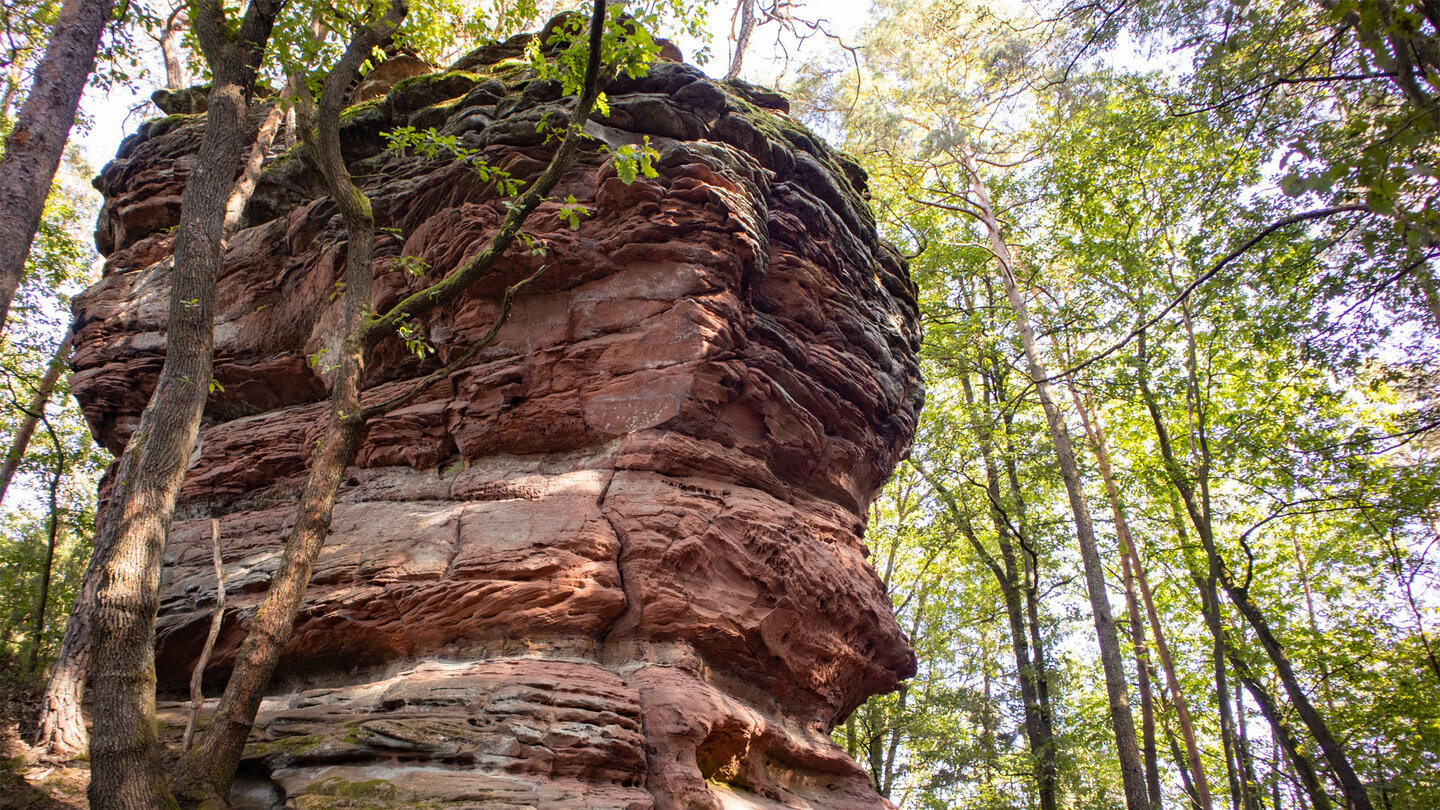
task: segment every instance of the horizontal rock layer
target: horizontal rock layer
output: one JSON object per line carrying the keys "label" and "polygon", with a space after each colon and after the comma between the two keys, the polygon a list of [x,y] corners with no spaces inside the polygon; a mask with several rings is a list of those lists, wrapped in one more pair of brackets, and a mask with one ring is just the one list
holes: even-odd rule
{"label": "horizontal rock layer", "polygon": [[[237,791],[256,807],[558,807],[677,808],[884,806],[863,772],[825,736],[855,705],[913,672],[914,660],[862,543],[866,507],[910,442],[921,401],[914,294],[899,256],[877,239],[860,170],[790,118],[780,97],[670,62],[609,88],[609,111],[555,193],[588,209],[573,231],[548,202],[526,224],[544,255],[518,247],[458,302],[417,325],[435,351],[418,358],[399,339],[382,343],[369,366],[367,399],[389,398],[463,351],[492,325],[501,289],[543,267],[490,348],[406,407],[373,421],[347,481],[274,695],[264,707]],[[166,552],[157,655],[163,687],[179,688],[198,654],[214,601],[208,519],[219,518],[232,606],[206,683],[219,688],[275,566],[326,406],[328,353],[338,341],[345,232],[309,161],[298,149],[271,160],[224,259],[216,318],[216,382]],[[402,126],[437,127],[523,181],[537,176],[552,151],[535,124],[568,111],[556,85],[532,80],[502,47],[467,57],[458,70],[406,80],[381,99],[347,110],[343,138],[352,170],[373,200],[378,224],[375,307],[382,310],[476,253],[505,213],[505,199],[465,165],[386,151],[380,133]],[[99,440],[118,451],[136,424],[164,358],[169,244],[204,116],[175,116],[146,123],[96,181],[107,197],[97,239],[108,260],[104,278],[78,299],[74,389]],[[657,176],[622,182],[614,151],[650,140]]]}

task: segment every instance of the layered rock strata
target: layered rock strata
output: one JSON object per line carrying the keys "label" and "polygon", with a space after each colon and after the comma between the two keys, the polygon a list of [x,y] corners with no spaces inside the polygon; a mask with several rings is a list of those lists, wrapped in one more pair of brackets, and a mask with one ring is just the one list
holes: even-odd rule
{"label": "layered rock strata", "polygon": [[[778,96],[669,62],[610,87],[609,114],[589,126],[594,139],[557,188],[589,210],[573,231],[548,203],[527,224],[545,255],[518,248],[456,304],[416,324],[435,351],[419,358],[398,339],[382,344],[369,368],[370,397],[390,397],[465,350],[493,322],[500,289],[544,266],[489,349],[410,405],[374,421],[346,482],[298,627],[249,749],[238,789],[256,807],[854,808],[884,806],[864,774],[826,733],[865,697],[893,689],[915,664],[862,544],[866,507],[909,444],[921,402],[915,298],[901,259],[876,237],[860,169],[795,122]],[[298,150],[272,159],[227,251],[218,293],[216,385],[167,548],[157,652],[163,689],[186,681],[214,606],[208,520],[218,517],[233,606],[205,682],[218,689],[277,561],[327,398],[326,353],[337,341],[345,232],[312,167]],[[375,305],[382,310],[475,253],[505,213],[505,199],[464,164],[386,151],[381,133],[402,126],[435,127],[521,180],[536,177],[553,149],[536,125],[568,110],[555,85],[530,79],[507,45],[474,53],[448,72],[411,79],[345,115],[346,157],[373,201],[378,222]],[[204,116],[173,116],[146,123],[96,181],[107,197],[97,239],[108,261],[103,279],[78,299],[74,390],[103,445],[118,451],[135,425],[162,363],[171,231]],[[623,183],[613,154],[648,137],[659,176]]]}

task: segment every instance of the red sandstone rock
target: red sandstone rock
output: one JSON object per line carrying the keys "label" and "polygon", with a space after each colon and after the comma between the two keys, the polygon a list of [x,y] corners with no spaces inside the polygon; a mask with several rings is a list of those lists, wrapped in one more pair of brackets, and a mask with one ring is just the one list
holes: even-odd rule
{"label": "red sandstone rock", "polygon": [[[876,238],[859,170],[789,118],[779,97],[737,84],[714,83],[689,66],[662,62],[648,77],[612,86],[610,116],[589,128],[612,148],[651,136],[660,176],[624,185],[605,151],[588,149],[558,188],[591,210],[574,232],[546,204],[527,225],[550,249],[544,258],[515,251],[458,303],[422,324],[438,354],[418,361],[397,340],[381,345],[371,366],[371,397],[392,397],[488,329],[502,287],[547,264],[489,350],[411,405],[375,421],[345,487],[285,663],[260,718],[238,790],[263,806],[332,807],[363,794],[368,806],[686,808],[881,808],[866,776],[826,736],[865,697],[892,689],[915,665],[862,542],[865,509],[910,442],[921,400],[914,295],[900,259]],[[345,231],[299,153],[272,161],[226,254],[216,323],[218,390],[209,401],[199,460],[188,474],[166,555],[157,655],[163,687],[177,688],[187,679],[214,604],[207,520],[219,517],[233,606],[206,682],[218,688],[274,568],[325,405],[325,349],[336,341]],[[554,86],[485,72],[483,53],[462,63],[470,71],[421,77],[350,115],[344,139],[386,234],[377,239],[375,306],[382,309],[474,253],[503,214],[505,202],[464,167],[383,152],[377,132],[408,123],[452,131],[523,179],[538,173],[549,153],[534,131],[541,112],[558,110]],[[97,240],[109,258],[104,279],[78,299],[74,388],[100,441],[117,451],[135,424],[163,359],[169,229],[204,118],[178,117],[147,123],[97,181],[107,198]],[[393,270],[399,255],[425,262],[424,279]]]}

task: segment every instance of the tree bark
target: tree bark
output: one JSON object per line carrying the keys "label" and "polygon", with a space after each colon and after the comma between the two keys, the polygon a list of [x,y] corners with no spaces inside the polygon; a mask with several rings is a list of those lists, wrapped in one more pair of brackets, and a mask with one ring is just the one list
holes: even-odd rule
{"label": "tree bark", "polygon": [[1208,809],[1212,806],[1212,799],[1188,706],[1158,614],[1143,563],[1129,527],[1110,460],[1104,427],[1097,413],[1093,415],[1077,400],[1081,420],[1096,451],[1097,462],[1117,526],[1117,535],[1123,532],[1122,545],[1136,580],[1169,692],[1180,728],[1193,785],[1192,792],[1200,807]]}
{"label": "tree bark", "polygon": [[1318,776],[1313,762],[1303,749],[1288,721],[1269,692],[1258,680],[1250,670],[1248,664],[1233,651],[1229,651],[1229,656],[1238,678],[1251,693],[1269,723],[1277,741],[1285,750],[1289,759],[1308,795],[1315,810],[1331,810],[1332,804]]}
{"label": "tree bark", "polygon": [[1258,781],[1255,775],[1249,744],[1242,684],[1237,681],[1234,686],[1234,714],[1237,732],[1236,749],[1239,775],[1241,779],[1243,806],[1249,810],[1261,810]]}
{"label": "tree bark", "polygon": [[12,440],[0,470],[0,503],[8,490],[8,486],[23,460],[27,448],[61,373],[66,367],[73,339],[73,332],[68,332],[57,349],[25,411],[26,415]]}
{"label": "tree bark", "polygon": [[0,160],[0,222],[6,223],[0,230],[0,332],[4,331],[9,309],[22,278],[25,262],[36,234],[86,81],[93,71],[102,34],[113,7],[113,0],[65,0],[14,126],[6,141],[4,155]]}
{"label": "tree bark", "polygon": [[[1034,585],[1037,573],[1025,548],[1024,500],[1012,474],[1011,496],[1020,524],[1012,526],[1002,507],[999,470],[994,458],[994,438],[992,429],[983,423],[975,411],[976,402],[968,374],[962,374],[961,383],[970,415],[970,424],[978,439],[985,468],[988,511],[995,530],[1003,566],[989,565],[1002,589],[1012,637],[1012,652],[1015,658],[1025,716],[1026,733],[1036,767],[1035,775],[1041,810],[1054,810],[1057,806],[1058,774],[1053,729],[1048,703],[1048,681]],[[988,412],[993,406],[991,390],[998,390],[1004,385],[997,372],[989,375],[984,369],[984,361],[977,347],[977,365],[984,381],[982,400]],[[1006,470],[1014,471],[1012,447]],[[1005,424],[1008,447],[1010,424]],[[1021,554],[1017,555],[1014,546],[1021,545]]]}
{"label": "tree bark", "polygon": [[1068,385],[1070,393],[1097,458],[1115,524],[1117,539],[1121,551],[1122,579],[1133,647],[1137,665],[1137,685],[1141,708],[1142,749],[1146,772],[1146,780],[1152,806],[1158,809],[1162,806],[1162,794],[1159,776],[1153,700],[1149,675],[1149,653],[1136,590],[1135,576],[1131,559],[1133,542],[1108,461],[1108,455],[1098,438],[1098,428],[1094,425],[1086,407],[1073,385]]}
{"label": "tree bark", "polygon": [[[89,749],[89,735],[83,718],[83,700],[90,664],[93,606],[102,568],[109,555],[109,548],[101,543],[114,535],[104,527],[109,513],[102,503],[97,522],[94,545],[62,639],[61,648],[42,697],[40,713],[37,721],[35,745],[44,751],[44,757],[53,760],[68,760],[83,754]],[[107,478],[118,470],[116,465],[107,474]]]}
{"label": "tree bark", "polygon": [[1025,301],[1018,287],[1015,259],[1004,240],[986,188],[980,177],[972,155],[966,152],[963,159],[971,178],[972,193],[1000,267],[1002,279],[1026,356],[1028,370],[1044,412],[1070,505],[1083,565],[1101,657],[1127,810],[1148,810],[1149,796],[1137,742],[1117,633],[1109,604],[1103,569],[1094,537],[1090,514],[1067,429],[1050,393],[1049,374],[1040,357]]}
{"label": "tree bark", "polygon": [[155,390],[122,457],[105,525],[114,537],[99,536],[97,546],[110,549],[102,567],[93,616],[95,728],[91,748],[90,805],[111,810],[151,810],[173,804],[162,763],[155,718],[154,630],[163,550],[185,468],[196,442],[213,369],[213,316],[217,274],[221,263],[225,204],[244,153],[248,105],[258,67],[283,0],[252,0],[238,29],[232,28],[220,3],[213,1],[195,9],[195,31],[215,75],[201,145],[184,191],[174,253],[165,361]]}
{"label": "tree bark", "polygon": [[186,85],[186,77],[181,50],[181,37],[188,21],[186,7],[183,3],[172,9],[165,21],[161,36],[156,39],[161,51],[166,73],[166,89],[176,91],[184,89]]}
{"label": "tree bark", "polygon": [[286,114],[287,102],[293,101],[295,94],[295,80],[291,79],[260,125],[240,175],[227,202],[224,227],[224,232],[227,238],[239,230],[244,208],[252,196],[257,184],[263,165]]}
{"label": "tree bark", "polygon": [[744,57],[749,45],[750,39],[756,24],[755,13],[755,0],[737,0],[736,7],[732,17],[732,38],[734,42],[734,50],[724,79],[737,79],[741,71]]}
{"label": "tree bark", "polygon": [[[1046,779],[1040,768],[1047,746],[1041,727],[1039,707],[1029,646],[1024,610],[1018,585],[1013,550],[1002,565],[982,544],[969,517],[943,482],[915,459],[911,461],[939,496],[977,556],[995,578],[1001,590],[1005,606],[1023,709],[1026,735],[1037,764],[1037,788],[1044,810],[1054,810],[1054,781]],[[1004,531],[1002,518],[996,518],[997,531]]]}

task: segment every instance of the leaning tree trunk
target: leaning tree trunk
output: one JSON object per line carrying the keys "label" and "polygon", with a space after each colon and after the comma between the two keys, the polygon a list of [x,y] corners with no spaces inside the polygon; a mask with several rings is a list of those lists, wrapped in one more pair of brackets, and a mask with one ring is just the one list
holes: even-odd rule
{"label": "leaning tree trunk", "polygon": [[481,253],[431,286],[409,296],[384,315],[371,316],[374,222],[370,201],[354,183],[345,164],[339,139],[339,117],[355,76],[376,45],[396,29],[409,9],[402,0],[388,6],[386,18],[360,27],[324,84],[313,137],[305,126],[307,141],[347,228],[348,246],[345,276],[345,334],[332,387],[331,408],[300,497],[295,524],[288,536],[282,559],[237,654],[230,679],[201,741],[179,763],[173,784],[177,798],[191,806],[224,804],[266,689],[294,629],[314,567],[328,535],[335,502],[346,469],[356,456],[367,419],[407,402],[460,367],[492,341],[507,318],[515,293],[538,274],[507,288],[499,312],[486,335],[456,361],[422,379],[398,399],[362,407],[360,389],[369,352],[406,317],[414,317],[453,300],[494,266],[515,238],[526,218],[549,195],[572,159],[599,93],[599,65],[606,1],[594,0],[584,87],[561,142],[543,173],[510,208],[504,221]]}
{"label": "leaning tree trunk", "polygon": [[[1237,584],[1226,570],[1217,550],[1207,512],[1203,510],[1192,485],[1184,475],[1175,456],[1168,432],[1153,395],[1142,384],[1142,394],[1151,413],[1166,471],[1200,537],[1212,574],[1224,588],[1232,603],[1253,631],[1271,662],[1295,710],[1319,745],[1327,763],[1335,773],[1349,810],[1372,810],[1364,785],[1350,764],[1347,755],[1305,693],[1281,644],[1274,635],[1264,614],[1249,596],[1247,587]],[[1226,703],[1222,694],[1222,706]]]}
{"label": "leaning tree trunk", "polygon": [[258,128],[255,139],[252,143],[241,173],[227,201],[224,228],[227,238],[239,230],[245,208],[252,196],[257,185],[261,171],[281,125],[284,121],[288,104],[295,98],[298,79],[292,77]]}
{"label": "leaning tree trunk", "polygon": [[1050,393],[1049,374],[1039,354],[1027,307],[1015,276],[1016,262],[1004,239],[987,190],[980,177],[972,155],[966,153],[963,158],[971,179],[972,191],[994,253],[1000,266],[1002,280],[1020,334],[1030,376],[1045,414],[1052,442],[1069,500],[1082,560],[1100,652],[1126,803],[1128,810],[1147,810],[1150,806],[1143,765],[1138,748],[1121,653],[1089,510],[1069,436],[1061,414]]}
{"label": "leaning tree trunk", "polygon": [[25,411],[25,416],[12,440],[0,469],[0,502],[4,498],[10,482],[22,461],[28,446],[61,373],[66,367],[73,339],[73,331],[67,333],[61,344],[57,349]]}
{"label": "leaning tree trunk", "polygon": [[1252,694],[1270,725],[1277,742],[1284,748],[1315,810],[1331,810],[1332,805],[1311,759],[1304,751],[1284,713],[1280,709],[1268,690],[1258,680],[1241,657],[1232,650],[1229,656],[1238,678]]}
{"label": "leaning tree trunk", "polygon": [[113,7],[113,0],[65,0],[14,126],[5,144],[4,156],[0,160],[0,252],[0,333],[4,330],[11,303],[21,281],[24,265],[35,235],[78,108],[83,89],[94,66],[102,33]]}
{"label": "leaning tree trunk", "polygon": [[1159,776],[1154,707],[1150,679],[1149,649],[1141,616],[1131,555],[1133,543],[1129,528],[1108,463],[1108,455],[1099,441],[1087,408],[1072,384],[1067,385],[1097,459],[1107,456],[1099,462],[1102,477],[1111,509],[1121,553],[1122,581],[1133,648],[1137,666],[1136,677],[1141,709],[1142,749],[1146,772],[1146,781],[1152,806],[1158,810],[1162,805],[1162,794]]}
{"label": "leaning tree trunk", "polygon": [[1187,788],[1201,808],[1208,810],[1213,804],[1188,707],[1159,618],[1149,586],[1148,579],[1126,517],[1110,460],[1104,427],[1098,414],[1092,415],[1072,389],[1082,423],[1095,449],[1097,463],[1116,524],[1117,534],[1138,587],[1177,718],[1185,746],[1185,760],[1191,783]]}
{"label": "leaning tree trunk", "polygon": [[171,804],[157,733],[155,710],[154,632],[163,549],[187,462],[196,442],[213,368],[213,314],[217,274],[222,260],[224,207],[246,146],[248,103],[261,57],[283,0],[253,0],[238,30],[231,27],[218,1],[196,9],[195,30],[211,63],[214,78],[201,145],[184,190],[172,272],[166,358],[155,389],[124,452],[97,548],[107,549],[93,611],[94,735],[91,746],[90,805],[108,810],[151,810]]}

